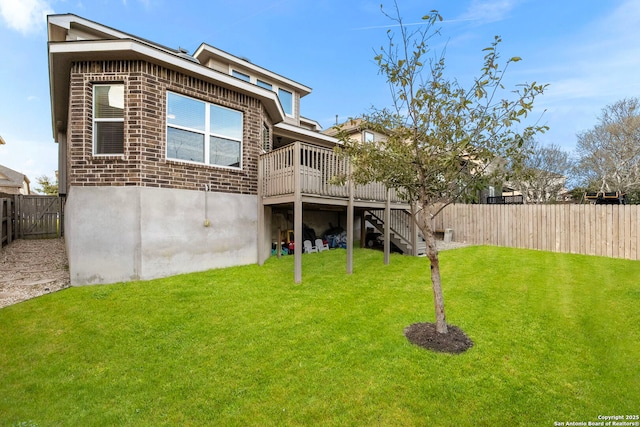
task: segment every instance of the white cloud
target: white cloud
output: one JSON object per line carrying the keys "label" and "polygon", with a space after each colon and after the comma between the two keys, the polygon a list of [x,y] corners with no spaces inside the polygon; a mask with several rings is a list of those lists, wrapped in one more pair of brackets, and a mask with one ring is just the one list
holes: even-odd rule
{"label": "white cloud", "polygon": [[23,34],[27,34],[34,33],[44,28],[46,15],[54,12],[47,0],[0,0],[0,14],[8,27],[13,29]]}
{"label": "white cloud", "polygon": [[[138,0],[138,1],[144,8],[148,9],[151,5],[151,0]],[[122,0],[122,2],[123,6],[127,7],[129,3],[128,0]]]}
{"label": "white cloud", "polygon": [[556,80],[551,82],[550,94],[554,97],[585,103],[594,103],[599,110],[607,104],[628,96],[640,96],[640,78],[637,71],[640,67],[640,47],[637,43],[637,29],[640,24],[640,9],[636,1],[625,1],[609,15],[589,26],[574,40],[557,51],[556,65],[562,67],[556,75]]}
{"label": "white cloud", "polygon": [[517,2],[514,0],[473,0],[468,10],[459,20],[470,20],[479,21],[484,24],[503,20],[515,6]]}
{"label": "white cloud", "polygon": [[23,140],[10,136],[6,139],[6,145],[0,145],[0,159],[2,159],[2,165],[26,175],[33,182],[35,182],[35,178],[42,175],[55,176],[55,172],[58,168],[57,159],[57,155],[58,145],[52,142],[45,142],[29,140]]}
{"label": "white cloud", "polygon": [[540,138],[540,142],[560,144],[569,149],[573,148],[576,141],[576,134],[591,128],[595,125],[602,109],[618,100],[629,97],[640,97],[640,46],[637,41],[640,24],[640,3],[635,0],[623,0],[610,7],[609,11],[591,22],[585,23],[580,30],[558,42],[542,47],[536,52],[531,52],[533,67],[518,76],[535,76],[536,80],[550,84],[544,95],[536,101],[537,111],[547,110],[544,121],[548,120],[551,130]]}

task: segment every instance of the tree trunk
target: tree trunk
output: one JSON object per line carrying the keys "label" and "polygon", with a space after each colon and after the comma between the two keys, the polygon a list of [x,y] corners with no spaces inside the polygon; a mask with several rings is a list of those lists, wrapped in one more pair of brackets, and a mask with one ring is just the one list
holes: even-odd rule
{"label": "tree trunk", "polygon": [[431,226],[430,219],[423,208],[419,217],[419,227],[422,232],[426,242],[426,254],[430,261],[431,280],[434,297],[436,324],[436,332],[444,334],[448,333],[448,327],[447,327],[442,289],[438,252],[436,244],[435,234]]}

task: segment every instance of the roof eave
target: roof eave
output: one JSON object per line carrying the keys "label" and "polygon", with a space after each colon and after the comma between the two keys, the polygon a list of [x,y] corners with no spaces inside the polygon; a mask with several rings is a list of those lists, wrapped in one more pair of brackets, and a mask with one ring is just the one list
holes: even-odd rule
{"label": "roof eave", "polygon": [[280,82],[286,86],[296,90],[300,95],[300,97],[304,97],[312,92],[312,88],[254,64],[251,62],[214,47],[203,42],[194,53],[193,57],[197,59],[202,63],[209,57],[219,58],[234,65],[243,67],[252,71],[258,75],[272,79]]}
{"label": "roof eave", "polygon": [[250,95],[260,100],[274,123],[282,122],[285,118],[285,114],[275,93],[271,91],[214,70],[181,57],[162,48],[136,39],[118,39],[114,40],[97,40],[49,42],[48,48],[49,54],[49,71],[53,135],[57,139],[57,131],[66,129],[68,109],[69,75],[72,61],[97,60],[119,60],[138,59],[164,66],[207,81],[212,81],[219,86]]}
{"label": "roof eave", "polygon": [[283,122],[274,125],[274,134],[278,134],[292,139],[310,143],[321,146],[329,147],[331,148],[337,145],[342,145],[341,141],[335,138],[322,133],[302,128]]}

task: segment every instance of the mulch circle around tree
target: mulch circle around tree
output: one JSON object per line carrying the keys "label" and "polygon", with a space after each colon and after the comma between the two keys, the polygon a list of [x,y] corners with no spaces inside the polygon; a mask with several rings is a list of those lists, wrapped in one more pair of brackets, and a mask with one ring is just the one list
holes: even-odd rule
{"label": "mulch circle around tree", "polygon": [[473,341],[459,328],[452,325],[448,325],[448,334],[441,334],[436,331],[436,327],[434,323],[415,323],[404,328],[404,335],[411,343],[432,351],[455,354],[459,354],[464,352],[473,346]]}

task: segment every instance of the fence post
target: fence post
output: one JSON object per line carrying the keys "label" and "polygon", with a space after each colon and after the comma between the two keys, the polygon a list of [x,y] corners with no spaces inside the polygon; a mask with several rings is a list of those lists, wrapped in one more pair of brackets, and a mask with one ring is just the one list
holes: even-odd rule
{"label": "fence post", "polygon": [[[6,220],[7,224],[7,244],[11,243],[13,239],[13,235],[12,218],[13,217],[12,212],[12,201],[9,197],[7,200],[6,198],[7,204]],[[4,217],[4,215],[1,216]]]}
{"label": "fence post", "polygon": [[[3,231],[4,229],[3,225],[5,221],[4,208],[5,203],[5,199],[0,198],[0,248],[2,248],[4,239],[4,235]],[[7,225],[7,234],[8,236],[9,234],[9,229]],[[7,245],[9,242],[9,237],[7,236]],[[10,221],[10,218],[9,216],[7,223],[11,222]]]}
{"label": "fence post", "polygon": [[14,229],[15,227],[14,233],[16,239],[22,238],[21,237],[22,229],[20,221],[20,209],[21,203],[20,205],[21,198],[20,200],[20,195],[15,195],[14,198],[14,207],[13,205],[14,212]]}

